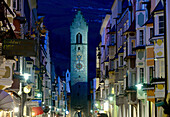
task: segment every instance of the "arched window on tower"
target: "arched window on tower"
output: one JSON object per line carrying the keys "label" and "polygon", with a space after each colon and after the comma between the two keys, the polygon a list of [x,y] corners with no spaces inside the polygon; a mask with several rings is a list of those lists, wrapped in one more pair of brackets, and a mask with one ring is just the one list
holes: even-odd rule
{"label": "arched window on tower", "polygon": [[82,44],[82,36],[79,32],[76,36],[76,43],[78,44]]}

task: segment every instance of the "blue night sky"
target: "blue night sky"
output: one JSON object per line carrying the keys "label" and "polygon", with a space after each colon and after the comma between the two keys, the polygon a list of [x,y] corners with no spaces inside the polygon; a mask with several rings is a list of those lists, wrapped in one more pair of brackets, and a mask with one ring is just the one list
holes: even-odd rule
{"label": "blue night sky", "polygon": [[102,20],[105,16],[106,13],[110,12],[111,7],[114,0],[38,0],[38,14],[41,15],[45,16],[44,21],[44,22],[46,26],[49,31],[50,41],[50,47],[52,60],[55,64],[56,71],[57,75],[61,75],[63,70],[66,71],[66,69],[70,69],[70,26],[73,20],[77,8],[81,8],[81,10],[88,24],[89,28],[88,36],[89,50],[88,49],[89,57],[88,62],[89,62],[88,66],[89,70],[89,79],[94,78],[96,73],[95,69],[96,63],[96,47],[99,43],[101,38],[99,33]]}

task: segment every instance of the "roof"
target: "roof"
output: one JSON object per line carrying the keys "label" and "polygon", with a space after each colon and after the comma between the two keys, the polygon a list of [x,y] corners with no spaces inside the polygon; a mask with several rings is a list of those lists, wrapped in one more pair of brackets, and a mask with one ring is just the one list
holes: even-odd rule
{"label": "roof", "polygon": [[100,91],[100,87],[98,87],[96,91]]}
{"label": "roof", "polygon": [[109,62],[109,57],[107,57],[104,62]]}
{"label": "roof", "polygon": [[115,24],[107,34],[112,34],[116,32],[116,29]]}
{"label": "roof", "polygon": [[28,61],[32,61],[34,60],[29,57],[26,57],[25,60]]}
{"label": "roof", "polygon": [[136,46],[135,48],[132,48],[132,50],[142,49],[146,49],[145,48],[146,45],[138,45],[140,46]]}
{"label": "roof", "polygon": [[164,8],[164,7],[161,1],[159,1],[159,2],[153,11],[154,12],[160,11],[165,9]]}
{"label": "roof", "polygon": [[135,20],[134,20],[128,29],[129,30],[124,31],[127,32],[135,32],[136,31],[135,28],[135,24],[136,24]]}
{"label": "roof", "polygon": [[104,80],[101,80],[100,83],[104,83]]}
{"label": "roof", "polygon": [[118,52],[119,53],[123,53],[124,52],[123,45]]}
{"label": "roof", "polygon": [[118,58],[118,53],[116,53],[114,59]]}
{"label": "roof", "polygon": [[153,15],[151,18],[146,21],[143,25],[152,24],[154,22],[153,17]]}

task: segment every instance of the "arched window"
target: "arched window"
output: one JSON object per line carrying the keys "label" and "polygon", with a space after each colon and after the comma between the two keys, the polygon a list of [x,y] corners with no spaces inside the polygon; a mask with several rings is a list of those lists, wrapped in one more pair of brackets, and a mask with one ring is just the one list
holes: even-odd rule
{"label": "arched window", "polygon": [[82,44],[82,36],[79,32],[76,36],[76,43],[78,44]]}

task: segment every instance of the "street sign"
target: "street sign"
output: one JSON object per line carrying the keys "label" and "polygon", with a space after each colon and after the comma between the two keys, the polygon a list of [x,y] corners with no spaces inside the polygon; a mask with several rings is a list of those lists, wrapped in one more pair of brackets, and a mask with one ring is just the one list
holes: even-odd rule
{"label": "street sign", "polygon": [[3,55],[10,56],[26,56],[24,57],[36,56],[36,44],[35,40],[31,40],[19,39],[5,39],[3,40],[2,51]]}

